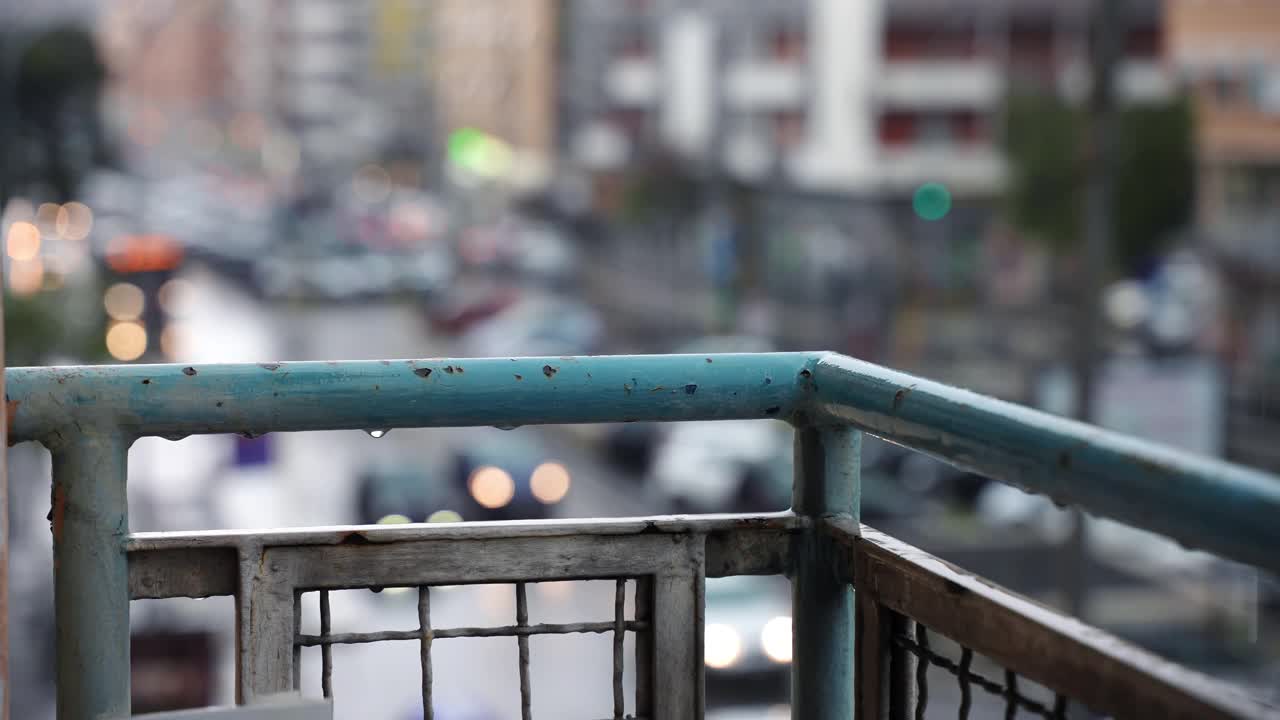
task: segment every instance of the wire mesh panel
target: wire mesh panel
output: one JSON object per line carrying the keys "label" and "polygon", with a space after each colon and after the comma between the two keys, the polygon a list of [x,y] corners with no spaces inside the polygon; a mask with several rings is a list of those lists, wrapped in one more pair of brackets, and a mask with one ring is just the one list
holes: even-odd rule
{"label": "wire mesh panel", "polygon": [[[302,647],[321,647],[321,689],[325,697],[333,697],[333,646],[396,641],[419,642],[424,718],[434,717],[432,655],[435,642],[451,639],[513,637],[517,642],[521,718],[533,718],[530,637],[543,635],[606,634],[612,638],[612,713],[603,707],[594,717],[626,718],[623,676],[626,666],[624,646],[627,633],[635,634],[636,712],[630,717],[699,718],[702,705],[702,602],[705,562],[701,535],[656,533],[618,536],[530,536],[514,526],[509,537],[269,548],[250,583],[250,634],[244,640],[250,648],[244,674],[249,696],[300,687],[299,658]],[[413,586],[418,594],[418,628],[334,633],[330,597],[332,590]],[[595,622],[530,623],[527,585],[541,581],[608,579],[614,584],[612,619]],[[435,627],[431,617],[432,586],[504,583],[514,595],[514,622],[494,627]],[[301,633],[298,619],[300,597],[311,591],[319,592],[319,634]],[[635,611],[630,619],[625,612],[628,586],[635,588]]]}
{"label": "wire mesh panel", "polygon": [[827,525],[836,544],[849,551],[849,576],[855,588],[857,632],[856,694],[860,717],[903,719],[992,717],[1061,719],[1071,717],[1150,717],[1194,719],[1280,717],[1280,711],[1243,694],[1240,690],[1131,646],[1092,626],[1021,597],[874,530],[844,521],[830,521]]}
{"label": "wire mesh panel", "polygon": [[[1020,679],[1016,672],[1000,667],[988,658],[976,654],[972,648],[961,646],[935,633],[921,623],[911,623],[915,631],[894,634],[891,638],[895,651],[908,652],[914,665],[914,718],[921,720],[933,716],[953,716],[963,720],[973,717],[995,717],[999,715],[1009,720],[1019,717],[1039,717],[1048,720],[1060,720],[1069,717],[1069,700],[1065,695],[1053,693],[1040,685]],[[945,709],[943,713],[930,713],[930,708]],[[985,694],[975,698],[974,688]],[[950,680],[941,688],[938,680]]]}
{"label": "wire mesh panel", "polygon": [[[321,686],[323,697],[332,698],[333,646],[391,641],[419,641],[422,678],[422,706],[425,720],[434,718],[431,651],[434,641],[455,638],[515,637],[518,645],[518,667],[521,717],[525,720],[533,719],[529,639],[533,635],[611,634],[612,638],[612,720],[643,720],[643,715],[626,715],[623,679],[625,667],[624,644],[626,633],[648,634],[652,627],[649,621],[626,617],[627,586],[637,589],[635,615],[641,615],[640,607],[650,605],[638,590],[638,584],[635,579],[619,578],[614,580],[613,619],[605,622],[550,623],[529,624],[527,582],[513,584],[515,603],[515,624],[494,627],[434,628],[431,622],[431,586],[416,587],[419,627],[414,629],[355,633],[332,633],[330,590],[319,590],[320,633],[316,635],[297,633],[294,647],[321,647]],[[649,688],[637,687],[637,695],[648,695]]]}

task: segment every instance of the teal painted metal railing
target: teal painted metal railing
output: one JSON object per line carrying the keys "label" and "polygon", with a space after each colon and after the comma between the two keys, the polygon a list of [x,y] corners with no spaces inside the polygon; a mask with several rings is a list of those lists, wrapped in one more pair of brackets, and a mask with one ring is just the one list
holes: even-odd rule
{"label": "teal painted metal railing", "polygon": [[[126,716],[129,700],[126,465],[128,448],[136,437],[342,429],[774,418],[796,425],[798,463],[793,508],[797,515],[858,518],[858,431],[864,431],[1089,512],[1167,535],[1181,543],[1276,572],[1280,571],[1280,477],[1150,444],[845,357],[826,353],[751,354],[277,363],[249,365],[16,368],[6,374],[11,442],[38,440],[54,454],[53,525],[55,547],[59,717],[73,718]],[[850,717],[852,712],[852,591],[822,570],[826,549],[816,534],[801,545],[794,584],[795,607],[794,717]]]}

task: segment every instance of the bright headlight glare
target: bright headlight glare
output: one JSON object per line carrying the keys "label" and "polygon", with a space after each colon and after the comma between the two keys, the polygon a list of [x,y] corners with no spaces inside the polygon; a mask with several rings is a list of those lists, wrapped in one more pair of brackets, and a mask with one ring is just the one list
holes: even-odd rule
{"label": "bright headlight glare", "polygon": [[706,666],[716,669],[722,669],[730,667],[736,663],[740,657],[742,648],[740,639],[738,634],[733,628],[723,624],[708,624],[705,628],[704,657]]}
{"label": "bright headlight glare", "polygon": [[761,632],[761,648],[768,657],[775,662],[782,663],[789,663],[792,659],[792,619],[787,616],[776,616],[766,623]]}

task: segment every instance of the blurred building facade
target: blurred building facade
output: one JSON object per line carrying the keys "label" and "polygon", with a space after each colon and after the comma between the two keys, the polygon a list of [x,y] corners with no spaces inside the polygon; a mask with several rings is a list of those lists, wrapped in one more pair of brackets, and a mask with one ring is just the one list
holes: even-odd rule
{"label": "blurred building facade", "polygon": [[[1012,84],[1030,82],[1079,100],[1088,92],[1087,3],[1058,3],[1045,0],[878,0],[855,3],[832,0],[741,2],[723,0],[677,3],[666,0],[571,0],[566,6],[567,43],[564,142],[572,159],[591,167],[617,167],[654,148],[664,148],[748,182],[779,177],[800,190],[867,195],[911,192],[923,182],[943,182],[960,194],[988,195],[998,190],[1004,172],[998,147],[1000,107]],[[1117,84],[1123,97],[1133,100],[1168,98],[1174,90],[1173,76],[1163,61],[1161,6],[1156,0],[1129,3],[1128,34]]]}
{"label": "blurred building facade", "polygon": [[521,162],[516,166],[524,181],[535,185],[546,181],[555,152],[556,96],[556,51],[559,3],[555,0],[527,0],[515,3],[498,0],[437,0],[429,4],[433,39],[427,60],[438,127],[434,139],[437,144],[446,143],[449,132],[468,127],[501,139],[514,150]]}
{"label": "blurred building facade", "polygon": [[1280,4],[1267,0],[1233,0],[1224,3],[1205,0],[1168,0],[1168,34],[1171,57],[1193,91],[1197,113],[1199,181],[1198,220],[1205,247],[1215,257],[1225,281],[1227,357],[1232,361],[1228,414],[1228,454],[1235,460],[1273,469],[1280,468],[1280,454],[1272,440],[1280,430]]}

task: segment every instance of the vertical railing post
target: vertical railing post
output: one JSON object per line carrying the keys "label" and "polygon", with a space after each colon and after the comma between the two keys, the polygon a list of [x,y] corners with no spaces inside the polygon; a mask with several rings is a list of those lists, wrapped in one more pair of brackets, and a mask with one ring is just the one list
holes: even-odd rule
{"label": "vertical railing post", "polygon": [[836,573],[837,553],[816,522],[822,517],[850,517],[857,521],[859,514],[860,484],[859,473],[861,433],[843,426],[799,427],[796,431],[793,512],[814,521],[794,546],[793,603],[793,661],[791,669],[791,717],[809,720],[848,720],[853,717],[854,689],[854,609],[852,588]]}
{"label": "vertical railing post", "polygon": [[122,718],[130,716],[130,648],[128,570],[125,542],[128,531],[126,484],[128,440],[118,433],[76,428],[64,431],[48,442],[53,457],[52,524],[55,578],[57,717],[61,720],[83,720],[91,718]]}

